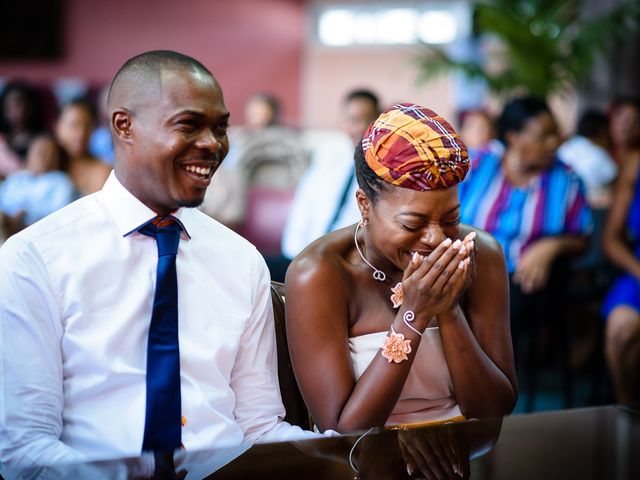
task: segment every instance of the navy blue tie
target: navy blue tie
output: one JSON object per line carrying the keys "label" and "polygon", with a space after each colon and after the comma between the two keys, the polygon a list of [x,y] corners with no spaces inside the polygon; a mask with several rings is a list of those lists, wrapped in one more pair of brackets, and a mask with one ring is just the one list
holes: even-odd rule
{"label": "navy blue tie", "polygon": [[166,217],[143,226],[138,232],[156,238],[158,249],[157,275],[152,316],[148,339],[146,385],[146,414],[144,436],[142,449],[169,452],[179,448],[181,444],[181,412],[180,369],[178,331],[178,297],[176,271],[176,258],[182,227],[173,217]]}

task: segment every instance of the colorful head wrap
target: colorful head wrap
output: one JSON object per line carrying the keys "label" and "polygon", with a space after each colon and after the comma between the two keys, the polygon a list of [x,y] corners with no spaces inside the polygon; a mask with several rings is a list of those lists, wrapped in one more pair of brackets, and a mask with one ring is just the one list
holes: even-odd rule
{"label": "colorful head wrap", "polygon": [[407,103],[394,105],[382,113],[368,128],[364,135],[362,145],[367,163],[377,176],[391,184],[420,191],[446,188],[460,183],[464,178],[469,168],[468,150],[459,136],[448,122],[431,110],[421,106]]}

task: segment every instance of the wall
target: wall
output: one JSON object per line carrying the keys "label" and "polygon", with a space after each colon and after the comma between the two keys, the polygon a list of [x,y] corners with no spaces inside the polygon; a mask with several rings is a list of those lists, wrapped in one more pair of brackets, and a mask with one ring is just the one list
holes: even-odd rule
{"label": "wall", "polygon": [[304,2],[300,0],[108,0],[67,0],[64,16],[65,42],[65,57],[59,61],[39,62],[0,62],[0,77],[19,77],[39,83],[50,82],[60,78],[83,78],[94,84],[103,84],[109,81],[125,60],[140,52],[153,49],[172,49],[194,56],[212,70],[223,86],[227,106],[232,113],[232,123],[241,122],[244,101],[255,91],[269,91],[281,99],[284,105],[285,119],[290,122],[298,122],[300,90],[300,74],[305,22]]}

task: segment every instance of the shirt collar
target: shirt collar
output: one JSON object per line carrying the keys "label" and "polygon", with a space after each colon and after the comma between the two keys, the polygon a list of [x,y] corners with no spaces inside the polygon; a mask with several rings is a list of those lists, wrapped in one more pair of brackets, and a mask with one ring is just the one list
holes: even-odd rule
{"label": "shirt collar", "polygon": [[[114,171],[112,171],[101,191],[102,198],[116,224],[118,231],[122,236],[126,236],[137,230],[142,226],[157,217],[157,213],[145,205],[123,186],[118,179]],[[190,210],[182,207],[171,214],[179,221],[183,228],[182,236],[186,238],[190,238],[188,230],[191,218]]]}

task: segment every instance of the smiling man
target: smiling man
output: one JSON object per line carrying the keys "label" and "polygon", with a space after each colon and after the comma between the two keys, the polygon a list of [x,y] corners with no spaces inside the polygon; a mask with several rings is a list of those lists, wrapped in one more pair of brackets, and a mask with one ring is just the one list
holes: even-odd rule
{"label": "smiling man", "polygon": [[303,436],[304,432],[281,421],[284,413],[277,382],[275,345],[268,272],[262,258],[251,244],[194,208],[201,203],[212,176],[228,152],[227,127],[229,116],[219,84],[204,66],[192,58],[170,51],[151,51],[126,61],[112,82],[108,104],[115,154],[115,168],[102,190],[72,204],[11,238],[0,251],[0,459],[3,475],[25,467],[138,455],[143,451],[166,452],[230,446],[246,442],[280,440]]}

